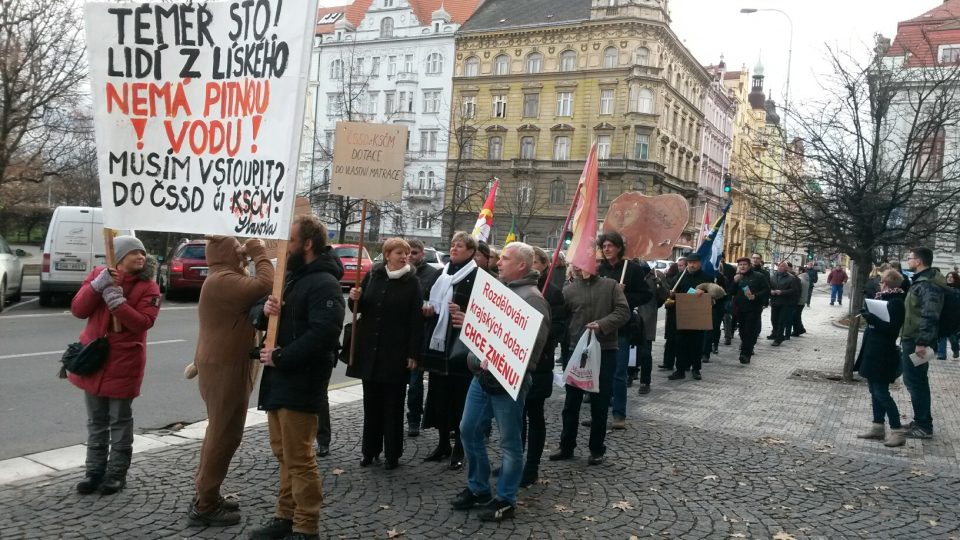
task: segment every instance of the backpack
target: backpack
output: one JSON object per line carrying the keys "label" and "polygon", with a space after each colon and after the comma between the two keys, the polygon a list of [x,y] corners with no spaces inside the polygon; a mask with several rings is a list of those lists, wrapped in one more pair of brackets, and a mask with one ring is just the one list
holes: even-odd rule
{"label": "backpack", "polygon": [[944,300],[938,322],[938,337],[947,337],[952,336],[960,332],[960,290],[949,285],[945,286],[940,286],[944,293]]}

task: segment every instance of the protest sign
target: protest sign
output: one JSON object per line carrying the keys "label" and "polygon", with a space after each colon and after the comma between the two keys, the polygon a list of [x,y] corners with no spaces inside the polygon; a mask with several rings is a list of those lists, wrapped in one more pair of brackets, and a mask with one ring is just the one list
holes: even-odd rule
{"label": "protest sign", "polygon": [[661,259],[669,258],[689,219],[689,204],[683,196],[676,194],[648,196],[638,192],[625,192],[618,196],[610,205],[603,224],[603,233],[618,232],[626,241],[626,258]]}
{"label": "protest sign", "polygon": [[478,271],[476,279],[465,316],[460,338],[477,358],[485,363],[485,368],[490,371],[513,398],[517,398],[543,318],[542,314],[490,274],[484,271]]}
{"label": "protest sign", "polygon": [[400,202],[402,197],[408,129],[404,125],[354,122],[337,122],[335,130],[335,139],[330,191],[334,194],[362,199]]}
{"label": "protest sign", "polygon": [[293,209],[310,55],[313,43],[316,1],[241,0],[199,2],[87,2],[84,8],[103,213],[105,227],[287,239]]}
{"label": "protest sign", "polygon": [[678,292],[675,297],[677,315],[676,317],[678,330],[713,330],[712,313],[712,304],[713,300],[709,294],[704,294],[700,296]]}

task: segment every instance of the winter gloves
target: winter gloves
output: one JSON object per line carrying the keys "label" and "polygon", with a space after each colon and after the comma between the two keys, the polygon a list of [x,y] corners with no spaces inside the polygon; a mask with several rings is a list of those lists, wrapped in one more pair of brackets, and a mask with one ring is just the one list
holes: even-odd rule
{"label": "winter gloves", "polygon": [[91,281],[91,286],[96,292],[101,293],[109,286],[114,284],[114,280],[109,270],[106,268]]}
{"label": "winter gloves", "polygon": [[109,310],[113,311],[126,302],[122,289],[114,284],[103,289],[102,296]]}

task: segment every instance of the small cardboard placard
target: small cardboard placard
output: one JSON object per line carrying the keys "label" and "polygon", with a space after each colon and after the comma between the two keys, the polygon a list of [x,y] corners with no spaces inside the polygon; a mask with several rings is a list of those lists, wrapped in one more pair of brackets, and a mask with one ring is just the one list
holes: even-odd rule
{"label": "small cardboard placard", "polygon": [[712,311],[712,300],[710,294],[704,294],[700,296],[693,294],[678,293],[675,298],[676,302],[677,318],[677,330],[713,330]]}
{"label": "small cardboard placard", "polygon": [[479,270],[465,315],[460,339],[497,379],[512,398],[516,400],[529,363],[529,357],[535,345],[543,315],[519,296],[487,272]]}
{"label": "small cardboard placard", "polygon": [[336,122],[333,163],[330,194],[379,201],[401,202],[404,177],[405,158],[408,133],[407,127],[403,125],[354,122]]}

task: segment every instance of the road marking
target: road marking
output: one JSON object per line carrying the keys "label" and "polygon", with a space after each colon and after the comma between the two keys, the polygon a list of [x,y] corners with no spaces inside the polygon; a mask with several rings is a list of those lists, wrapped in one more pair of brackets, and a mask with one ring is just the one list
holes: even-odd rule
{"label": "road marking", "polygon": [[40,299],[36,297],[29,300],[23,301],[22,301],[7,308],[9,310],[15,309],[39,300]]}
{"label": "road marking", "polygon": [[[0,316],[0,320],[7,319],[16,319],[39,318],[65,316],[69,316],[73,314],[68,310],[57,313],[50,313],[32,314],[18,315]],[[191,306],[181,306],[161,307],[160,311],[189,310],[194,310],[198,308],[195,304]]]}
{"label": "road marking", "polygon": [[[27,353],[8,355],[0,356],[0,360],[31,357],[54,355],[62,355],[64,351],[62,350],[55,351],[51,351],[31,353]],[[177,343],[185,342],[187,340],[181,339],[175,339],[171,340],[164,340],[149,342],[147,342],[147,345],[157,345]]]}

